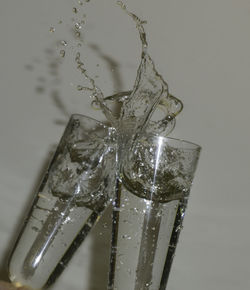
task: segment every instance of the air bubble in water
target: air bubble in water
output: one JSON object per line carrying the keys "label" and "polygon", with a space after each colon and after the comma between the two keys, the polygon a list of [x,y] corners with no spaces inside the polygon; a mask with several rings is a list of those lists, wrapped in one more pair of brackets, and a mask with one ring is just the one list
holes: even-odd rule
{"label": "air bubble in water", "polygon": [[104,223],[103,226],[103,228],[106,228],[104,229],[108,228],[108,224],[106,223]]}
{"label": "air bubble in water", "polygon": [[63,222],[63,224],[66,224],[70,222],[71,220],[72,219],[68,216]]}
{"label": "air bubble in water", "polygon": [[36,232],[40,231],[39,230],[37,227],[33,226],[32,229],[33,230]]}
{"label": "air bubble in water", "polygon": [[122,238],[127,240],[131,240],[131,236],[124,234],[126,235],[122,235]]}

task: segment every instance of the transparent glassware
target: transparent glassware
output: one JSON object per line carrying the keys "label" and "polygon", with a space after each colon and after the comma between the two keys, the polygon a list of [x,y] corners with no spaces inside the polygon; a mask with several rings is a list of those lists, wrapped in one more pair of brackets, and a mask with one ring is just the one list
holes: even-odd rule
{"label": "transparent glassware", "polygon": [[116,150],[114,146],[114,129],[86,116],[78,115],[72,115],[48,169],[44,177],[16,242],[9,261],[9,278],[16,286],[25,285],[37,289],[51,285],[63,270],[74,253],[109,203],[114,192],[115,180],[115,160]]}
{"label": "transparent glassware", "polygon": [[110,263],[109,284],[108,289],[125,290],[129,289],[138,290],[162,290],[166,288],[167,282],[179,235],[181,230],[190,191],[201,148],[193,143],[180,140],[150,135],[144,135],[135,141],[123,160],[122,173],[122,181],[116,190],[117,198],[113,216],[112,249]]}

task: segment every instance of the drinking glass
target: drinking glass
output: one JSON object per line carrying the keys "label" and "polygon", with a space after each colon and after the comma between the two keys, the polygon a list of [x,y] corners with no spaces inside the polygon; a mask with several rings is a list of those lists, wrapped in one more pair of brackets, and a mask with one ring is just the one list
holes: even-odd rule
{"label": "drinking glass", "polygon": [[15,245],[9,261],[9,271],[10,279],[16,286],[25,285],[37,289],[48,286],[54,282],[92,227],[109,203],[114,192],[115,178],[115,154],[114,129],[86,116],[78,115],[72,115],[48,169],[43,179]]}
{"label": "drinking glass", "polygon": [[201,148],[197,145],[185,141],[146,134],[135,140],[131,148],[127,151],[122,164],[122,181],[116,191],[117,197],[113,220],[112,246],[110,263],[109,284],[108,289],[125,290],[129,289],[138,290],[165,290],[170,269],[186,209],[188,198]]}

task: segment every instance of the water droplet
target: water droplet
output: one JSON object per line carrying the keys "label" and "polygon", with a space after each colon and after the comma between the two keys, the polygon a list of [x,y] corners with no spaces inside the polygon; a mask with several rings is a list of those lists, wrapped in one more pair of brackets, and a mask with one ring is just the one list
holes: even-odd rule
{"label": "water droplet", "polygon": [[125,4],[121,1],[117,1],[117,3],[122,9],[126,9],[126,8]]}
{"label": "water droplet", "polygon": [[75,24],[75,28],[78,30],[82,29],[82,27],[80,23],[78,22],[76,23]]}
{"label": "water droplet", "polygon": [[80,91],[84,90],[84,87],[80,85],[78,85],[77,88],[78,91]]}
{"label": "water droplet", "polygon": [[50,33],[54,33],[55,31],[55,27],[50,27],[49,31]]}
{"label": "water droplet", "polygon": [[78,39],[81,35],[82,34],[78,31],[75,31],[75,35]]}
{"label": "water droplet", "polygon": [[62,46],[67,46],[68,43],[64,40],[63,40],[60,42]]}
{"label": "water droplet", "polygon": [[65,50],[60,50],[60,55],[61,57],[65,57]]}

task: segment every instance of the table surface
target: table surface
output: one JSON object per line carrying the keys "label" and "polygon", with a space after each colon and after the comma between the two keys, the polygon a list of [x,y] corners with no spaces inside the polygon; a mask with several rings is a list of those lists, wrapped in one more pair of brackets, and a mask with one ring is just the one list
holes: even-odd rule
{"label": "table surface", "polygon": [[[250,235],[249,231],[250,145],[249,125],[250,121],[249,107],[250,75],[250,2],[246,0],[233,1],[223,0],[190,0],[170,1],[128,0],[127,4],[130,9],[149,22],[146,26],[150,51],[158,70],[168,82],[171,93],[183,100],[184,110],[177,120],[177,126],[172,136],[189,140],[202,145],[203,149],[192,191],[183,230],[169,281],[170,290],[207,290],[218,289],[223,290],[250,289],[249,252]],[[91,108],[91,98],[81,95],[76,88],[82,81],[73,63],[66,56],[64,68],[52,66],[60,51],[54,49],[57,40],[66,40],[70,44],[65,48],[67,56],[72,54],[71,18],[75,17],[72,8],[78,5],[77,1],[47,0],[0,0],[0,90],[1,94],[0,101],[0,278],[6,278],[5,263],[10,247],[34,190],[39,181],[49,153],[57,143],[64,129],[63,125],[59,125],[67,120],[67,113],[81,113],[103,120],[101,113]],[[80,48],[90,75],[100,75],[96,79],[99,87],[108,95],[118,90],[132,89],[140,56],[140,44],[135,26],[112,1],[99,0],[84,4],[81,14],[88,14],[84,37],[85,44]],[[104,230],[102,222],[111,222],[107,212],[105,221],[100,222],[87,239],[53,289],[70,290],[102,290],[107,271],[110,227]],[[65,105],[65,109],[55,100],[56,92]],[[49,32],[51,26],[56,28],[54,33]]]}

